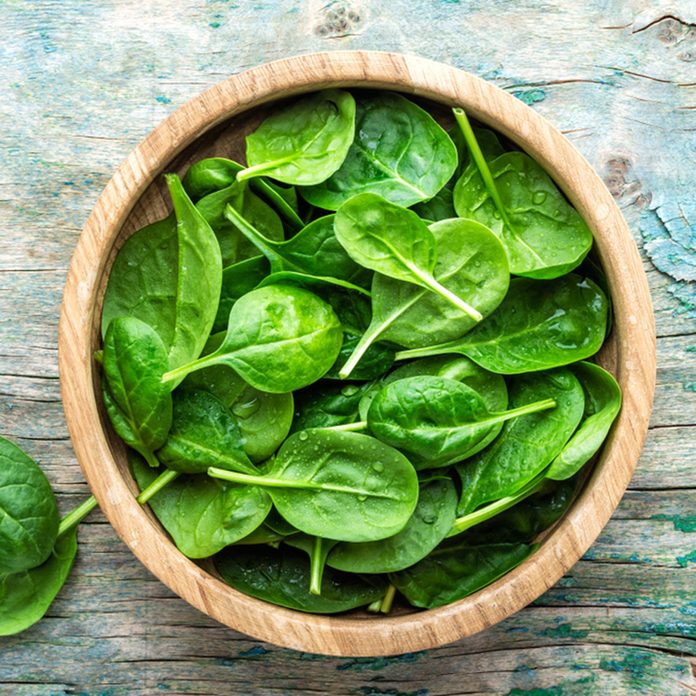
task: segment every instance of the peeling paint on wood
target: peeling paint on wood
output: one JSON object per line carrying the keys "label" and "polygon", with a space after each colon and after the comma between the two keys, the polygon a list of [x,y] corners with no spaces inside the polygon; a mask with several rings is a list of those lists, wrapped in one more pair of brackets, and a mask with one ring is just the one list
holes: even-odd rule
{"label": "peeling paint on wood", "polygon": [[696,432],[696,197],[696,7],[692,0],[624,0],[489,2],[470,0],[394,0],[291,0],[237,2],[218,0],[6,1],[0,9],[0,433],[16,439],[41,461],[66,510],[88,492],[71,454],[60,402],[56,349],[58,309],[70,255],[88,213],[117,165],[150,129],[189,98],[228,75],[267,60],[315,50],[367,48],[411,52],[466,68],[513,93],[562,129],[601,174],[622,209],[642,251],[654,299],[658,333],[658,386],[651,433],[632,485],[617,513],[585,558],[535,604],[483,634],[437,650],[392,658],[338,659],[313,656],[261,645],[214,623],[177,598],[142,568],[97,512],[82,530],[79,557],[70,581],[45,620],[21,636],[0,639],[0,692],[16,694],[250,693],[259,694],[326,693],[362,696],[435,696],[439,694],[693,694],[696,614],[695,472]]}

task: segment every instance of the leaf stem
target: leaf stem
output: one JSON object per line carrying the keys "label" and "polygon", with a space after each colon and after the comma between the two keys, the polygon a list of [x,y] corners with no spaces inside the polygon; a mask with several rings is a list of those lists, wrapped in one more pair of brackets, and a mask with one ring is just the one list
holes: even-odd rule
{"label": "leaf stem", "polygon": [[271,265],[271,272],[274,273],[283,270],[287,270],[288,265],[275,249],[278,243],[268,239],[237,211],[232,205],[228,204],[225,209],[225,217],[236,226],[239,231],[268,259]]}
{"label": "leaf stem", "polygon": [[357,422],[344,424],[324,427],[323,429],[327,430],[340,431],[359,431],[367,429],[367,421],[359,421]]}
{"label": "leaf stem", "polygon": [[286,157],[280,159],[262,163],[242,169],[236,176],[237,181],[241,181],[262,175],[264,172],[291,161],[295,158],[291,157]]}
{"label": "leaf stem", "polygon": [[81,522],[97,505],[97,501],[94,496],[90,496],[78,506],[68,513],[61,519],[58,530],[58,537],[60,537]]}
{"label": "leaf stem", "polygon": [[395,360],[398,361],[416,358],[435,356],[451,353],[466,355],[462,347],[465,345],[462,339],[457,339],[452,341],[425,347],[398,351],[395,355]]}
{"label": "leaf stem", "polygon": [[219,363],[216,354],[211,354],[188,363],[173,369],[163,374],[161,378],[161,382],[164,383],[182,378],[186,376],[190,373]]}
{"label": "leaf stem", "polygon": [[170,469],[166,469],[161,473],[145,488],[141,492],[137,497],[136,500],[141,505],[147,502],[157,493],[177,478],[181,473]]}
{"label": "leaf stem", "polygon": [[545,471],[534,478],[520,490],[513,494],[500,499],[473,512],[456,519],[447,537],[455,536],[493,517],[515,505],[530,496],[539,488],[545,477]]}
{"label": "leaf stem", "polygon": [[321,595],[321,589],[324,566],[324,556],[322,546],[323,539],[318,536],[314,538],[312,551],[310,554],[310,586],[309,590],[311,594],[317,595]]}
{"label": "leaf stem", "polygon": [[391,610],[396,593],[396,587],[392,584],[390,584],[387,589],[385,594],[379,605],[379,611],[384,614],[388,614]]}
{"label": "leaf stem", "polygon": [[485,158],[480,148],[472,127],[464,110],[460,108],[453,108],[453,112],[456,120],[465,139],[468,148],[483,180],[487,190],[497,209],[505,226],[509,228],[511,227],[507,213],[492,175]]}

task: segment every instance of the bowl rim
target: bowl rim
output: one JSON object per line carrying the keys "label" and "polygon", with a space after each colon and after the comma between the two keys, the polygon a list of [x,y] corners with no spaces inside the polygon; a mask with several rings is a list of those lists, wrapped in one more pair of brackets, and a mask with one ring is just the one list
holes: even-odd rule
{"label": "bowl rim", "polygon": [[[72,257],[61,308],[58,345],[61,392],[68,429],[78,462],[107,519],[141,562],[168,587],[198,609],[227,626],[258,639],[307,652],[341,656],[372,656],[398,654],[436,647],[476,633],[515,613],[556,583],[593,543],[617,506],[633,474],[647,432],[655,385],[655,328],[648,285],[638,250],[618,207],[594,169],[558,130],[532,109],[499,88],[460,69],[411,55],[370,51],[337,51],[302,55],[266,63],[227,78],[184,104],[155,128],[128,156],[104,189],[84,227]],[[464,108],[471,116],[501,132],[537,160],[559,185],[589,225],[607,275],[615,313],[612,351],[604,351],[604,363],[612,366],[624,394],[623,407],[588,482],[557,526],[526,561],[496,582],[459,601],[437,608],[394,617],[355,618],[311,615],[273,605],[235,591],[180,553],[157,522],[136,503],[131,488],[118,469],[99,413],[94,386],[93,331],[98,292],[104,281],[106,260],[121,229],[138,199],[167,163],[199,137],[228,118],[270,101],[329,87],[385,88]]]}

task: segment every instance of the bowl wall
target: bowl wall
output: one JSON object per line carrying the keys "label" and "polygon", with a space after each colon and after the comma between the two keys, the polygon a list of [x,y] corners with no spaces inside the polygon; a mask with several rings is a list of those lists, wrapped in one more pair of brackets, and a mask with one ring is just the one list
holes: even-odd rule
{"label": "bowl wall", "polygon": [[[65,288],[59,332],[59,357],[63,400],[68,426],[77,458],[104,513],[127,544],[152,573],[191,604],[230,627],[260,639],[309,652],[349,656],[396,654],[438,646],[484,629],[522,608],[552,586],[586,551],[607,522],[629,482],[647,431],[655,380],[655,341],[651,302],[639,254],[619,210],[597,174],[562,135],[535,112],[505,92],[469,74],[444,65],[409,56],[370,52],[338,52],[303,56],[267,64],[229,78],[183,106],[159,126],[134,150],[106,187],[80,236]],[[339,86],[396,90],[446,106],[462,106],[473,117],[502,133],[540,162],[584,217],[595,237],[598,254],[606,272],[614,305],[614,328],[599,360],[616,375],[624,395],[623,409],[584,488],[560,523],[546,536],[539,549],[518,568],[472,596],[441,608],[378,618],[360,611],[338,617],[313,616],[277,607],[240,593],[182,555],[147,508],[139,507],[132,496],[137,489],[127,469],[125,451],[102,412],[98,395],[98,374],[92,356],[98,346],[101,305],[111,265],[120,246],[137,229],[166,215],[170,203],[160,174],[169,170],[183,174],[190,163],[207,156],[226,156],[243,161],[245,134],[254,129],[277,100],[327,87]]]}

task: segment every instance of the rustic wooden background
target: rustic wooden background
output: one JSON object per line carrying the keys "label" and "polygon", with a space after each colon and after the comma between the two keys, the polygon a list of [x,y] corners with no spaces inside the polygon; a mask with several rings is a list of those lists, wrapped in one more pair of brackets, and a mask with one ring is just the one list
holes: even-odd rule
{"label": "rustic wooden background", "polygon": [[303,654],[252,641],[211,621],[168,591],[141,566],[97,512],[81,530],[79,557],[69,582],[45,620],[20,636],[0,639],[0,693],[20,696],[40,694],[349,694],[357,696],[427,696],[465,694],[696,694],[696,466],[696,2],[692,0],[333,0],[1,0],[0,5],[0,433],[17,441],[40,461],[59,494],[64,511],[88,494],[68,439],[60,400],[56,350],[59,304],[70,255],[88,213],[117,165],[143,136],[176,107],[229,74],[271,59],[317,50],[360,48],[409,52],[462,67],[513,93],[562,129],[603,176],[629,222],[644,259],[654,299],[658,339],[658,386],[650,436],[629,491],[601,538],[565,578],[530,607],[487,632],[444,648],[391,658],[336,659]]}

